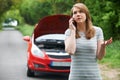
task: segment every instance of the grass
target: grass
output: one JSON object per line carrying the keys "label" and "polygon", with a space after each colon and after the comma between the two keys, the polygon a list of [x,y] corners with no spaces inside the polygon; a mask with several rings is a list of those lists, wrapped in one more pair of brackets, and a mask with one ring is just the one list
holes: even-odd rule
{"label": "grass", "polygon": [[20,26],[19,26],[15,29],[18,29],[23,35],[24,36],[29,35],[27,36],[31,36],[34,28],[35,27],[27,24],[25,24]]}

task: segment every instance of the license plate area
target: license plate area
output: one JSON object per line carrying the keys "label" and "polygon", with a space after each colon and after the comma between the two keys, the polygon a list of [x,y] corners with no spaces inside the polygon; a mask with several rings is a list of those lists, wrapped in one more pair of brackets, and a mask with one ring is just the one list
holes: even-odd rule
{"label": "license plate area", "polygon": [[51,62],[51,64],[49,65],[53,66],[66,67],[70,67],[70,62],[53,62],[55,61]]}

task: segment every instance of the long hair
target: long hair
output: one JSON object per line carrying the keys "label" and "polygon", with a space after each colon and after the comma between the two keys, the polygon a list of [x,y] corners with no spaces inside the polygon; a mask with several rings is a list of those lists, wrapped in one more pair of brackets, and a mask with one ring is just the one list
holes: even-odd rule
{"label": "long hair", "polygon": [[[86,25],[86,30],[85,35],[87,39],[91,39],[95,34],[95,31],[93,27],[90,15],[89,11],[87,7],[87,6],[82,3],[78,3],[74,4],[71,10],[71,17],[73,14],[73,8],[76,7],[80,9],[80,11],[84,12],[86,15],[86,23],[85,21]],[[80,38],[80,36],[77,29],[76,30],[76,38]]]}

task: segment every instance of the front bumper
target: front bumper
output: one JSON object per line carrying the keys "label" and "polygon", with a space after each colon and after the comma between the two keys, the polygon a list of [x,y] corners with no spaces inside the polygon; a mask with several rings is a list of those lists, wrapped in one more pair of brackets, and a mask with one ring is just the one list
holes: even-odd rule
{"label": "front bumper", "polygon": [[70,71],[70,62],[71,62],[70,58],[66,59],[60,59],[46,58],[43,59],[33,56],[29,59],[28,60],[28,65],[29,69],[33,70],[34,71],[50,72],[56,72],[65,73],[69,73]]}

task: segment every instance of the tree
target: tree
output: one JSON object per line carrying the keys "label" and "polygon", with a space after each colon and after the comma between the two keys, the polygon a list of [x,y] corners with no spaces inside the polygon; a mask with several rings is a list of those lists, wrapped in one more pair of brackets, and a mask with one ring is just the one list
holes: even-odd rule
{"label": "tree", "polygon": [[9,10],[12,5],[12,1],[10,0],[0,0],[0,17],[6,10],[7,12],[8,8]]}
{"label": "tree", "polygon": [[119,35],[120,31],[120,7],[119,5],[120,1],[116,0],[96,0],[94,1],[90,0],[92,1],[88,0],[84,0],[84,2],[88,7],[90,11],[92,17],[93,23],[95,26],[98,26],[102,28],[104,32],[105,39],[107,39],[111,37],[113,37],[113,39],[120,39],[120,33]]}
{"label": "tree", "polygon": [[45,0],[50,3],[52,7],[52,13],[50,14],[68,14],[68,10],[70,13],[70,10],[72,6],[75,2],[76,1],[70,0]]}
{"label": "tree", "polygon": [[[1,25],[2,17],[1,17],[3,14],[5,12],[10,9],[10,8],[12,5],[12,1],[10,0],[0,0],[0,25]],[[2,26],[0,26],[0,30],[2,27]]]}
{"label": "tree", "polygon": [[50,15],[52,8],[50,4],[51,3],[49,3],[45,1],[41,2],[37,0],[33,0],[29,1],[30,0],[25,0],[23,4],[21,5],[20,10],[21,15],[24,19],[26,23],[33,25],[37,23],[39,20],[39,19],[48,15]]}

